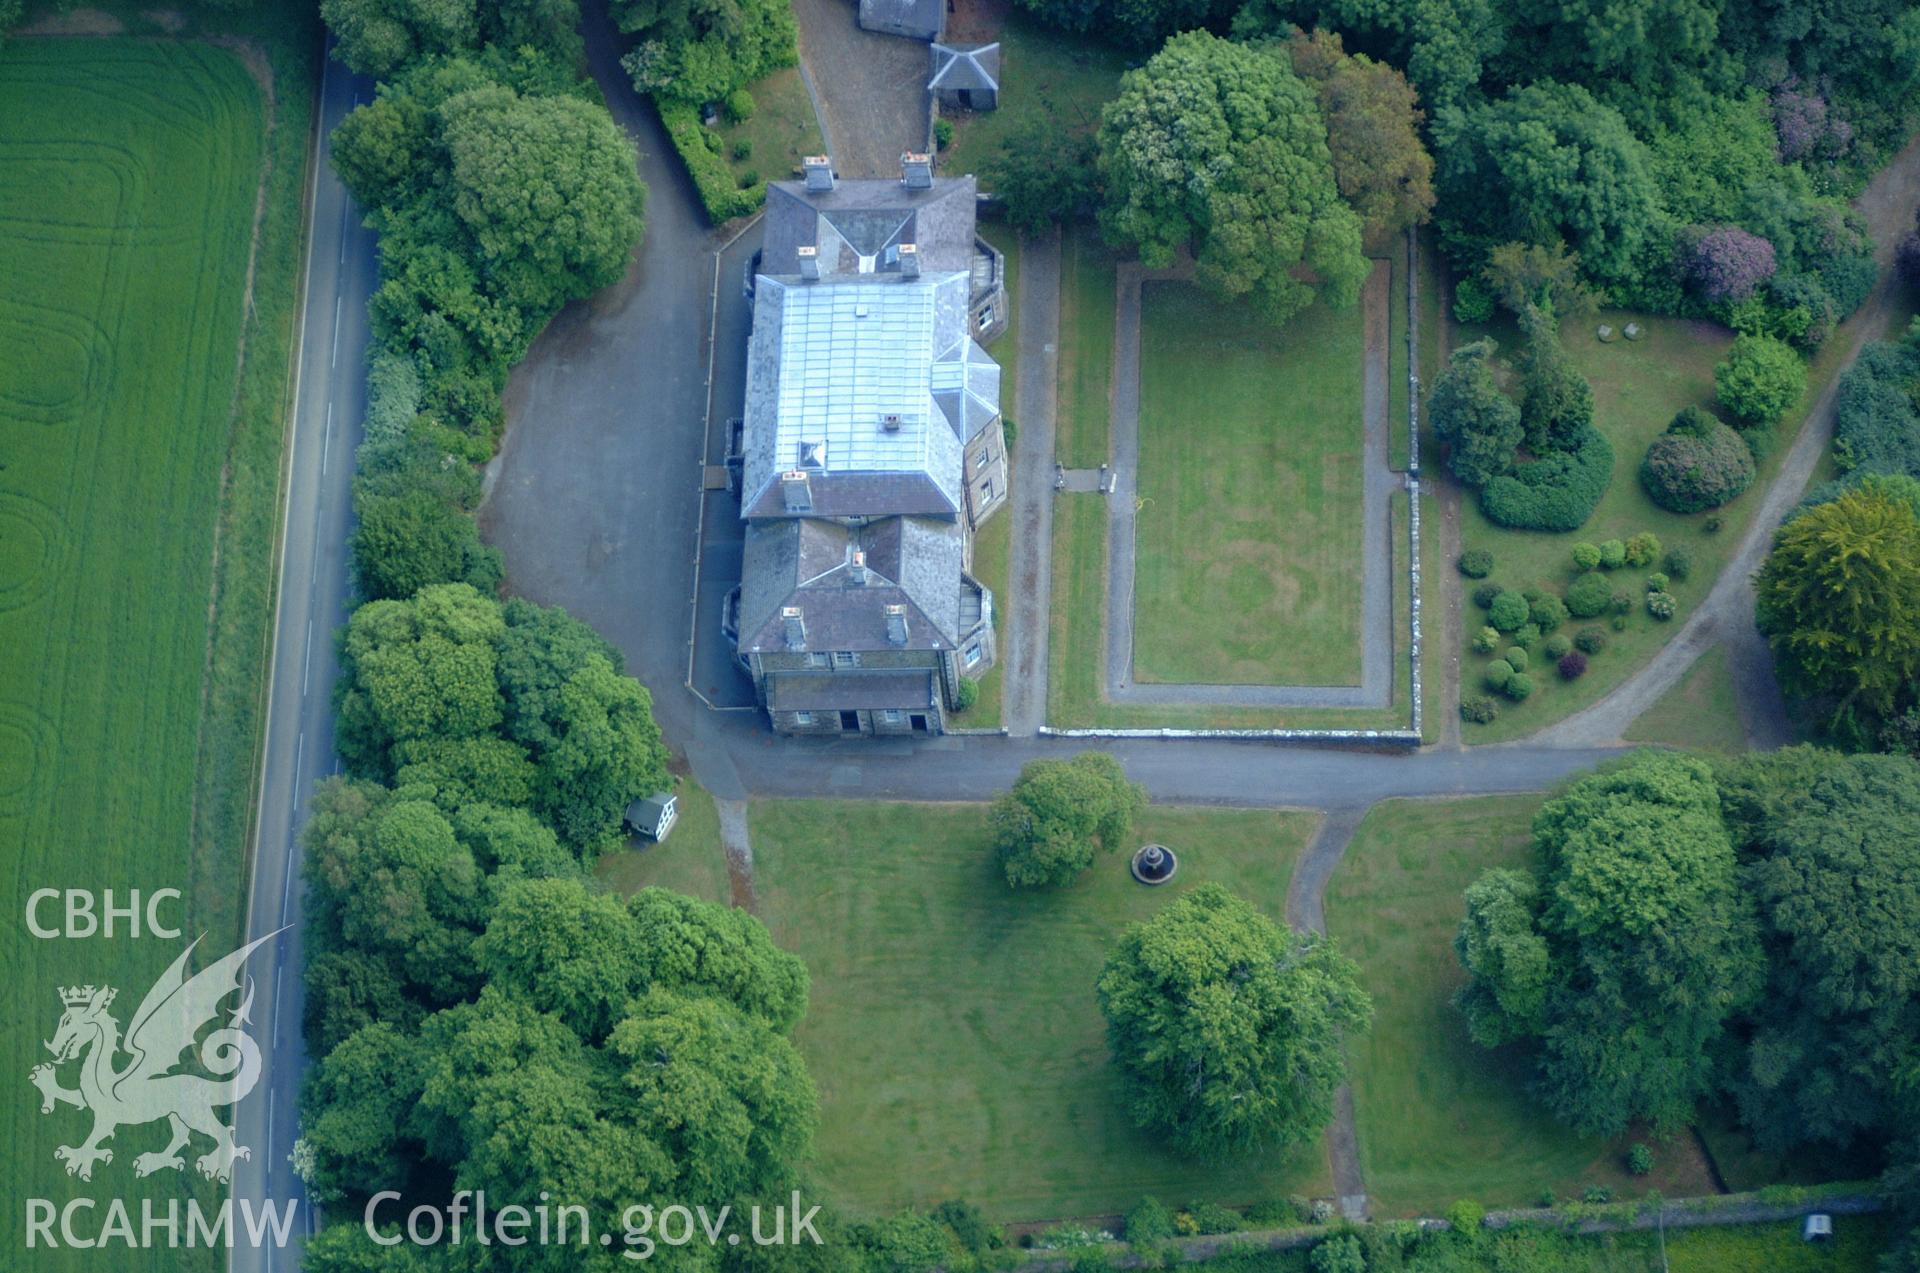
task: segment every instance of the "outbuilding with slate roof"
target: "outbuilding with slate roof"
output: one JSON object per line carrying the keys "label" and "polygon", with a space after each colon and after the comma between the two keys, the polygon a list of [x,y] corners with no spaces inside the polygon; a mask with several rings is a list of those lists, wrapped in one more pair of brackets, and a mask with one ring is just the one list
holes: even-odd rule
{"label": "outbuilding with slate roof", "polygon": [[951,108],[977,110],[997,109],[1001,64],[1001,47],[998,42],[982,45],[947,44],[936,41],[931,46],[932,73],[928,87],[942,105]]}

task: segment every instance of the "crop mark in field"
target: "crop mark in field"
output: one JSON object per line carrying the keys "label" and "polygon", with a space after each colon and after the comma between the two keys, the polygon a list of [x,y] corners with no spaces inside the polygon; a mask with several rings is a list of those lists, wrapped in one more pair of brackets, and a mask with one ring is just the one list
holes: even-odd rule
{"label": "crop mark in field", "polygon": [[70,542],[71,534],[62,514],[47,504],[18,492],[0,491],[0,612],[16,610],[37,600],[56,576]]}
{"label": "crop mark in field", "polygon": [[14,816],[30,807],[33,790],[47,775],[47,761],[53,732],[49,718],[19,702],[0,702],[0,816]]}
{"label": "crop mark in field", "polygon": [[0,416],[41,425],[61,424],[81,414],[105,389],[110,364],[107,334],[93,319],[74,312],[0,295],[0,364],[12,368],[12,374],[0,384]]}

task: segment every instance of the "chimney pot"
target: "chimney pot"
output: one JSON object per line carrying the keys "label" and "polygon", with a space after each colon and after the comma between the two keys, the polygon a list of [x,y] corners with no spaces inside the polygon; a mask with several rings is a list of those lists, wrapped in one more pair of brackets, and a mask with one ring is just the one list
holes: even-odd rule
{"label": "chimney pot", "polygon": [[904,152],[901,157],[903,184],[909,189],[930,189],[933,183],[932,156],[926,153]]}
{"label": "chimney pot", "polygon": [[868,573],[866,565],[866,554],[862,551],[857,551],[853,554],[849,569],[849,581],[856,586],[864,586],[868,581]]}
{"label": "chimney pot", "polygon": [[890,644],[903,647],[907,642],[908,632],[905,605],[887,605],[884,610],[886,624],[887,638]]}
{"label": "chimney pot", "polygon": [[801,608],[789,606],[781,609],[786,646],[790,649],[800,650],[805,648],[806,642],[805,627]]}
{"label": "chimney pot", "polygon": [[820,277],[820,269],[817,246],[808,245],[797,248],[800,276],[807,281],[817,281]]}
{"label": "chimney pot", "polygon": [[791,470],[782,475],[781,483],[783,502],[786,511],[793,513],[809,512],[812,508],[809,479],[805,471]]}
{"label": "chimney pot", "polygon": [[831,192],[835,187],[835,178],[831,168],[831,161],[828,155],[804,156],[802,163],[805,179],[805,189],[810,193],[818,193]]}
{"label": "chimney pot", "polygon": [[919,276],[921,265],[916,243],[900,244],[898,251],[900,271],[903,276],[911,278]]}

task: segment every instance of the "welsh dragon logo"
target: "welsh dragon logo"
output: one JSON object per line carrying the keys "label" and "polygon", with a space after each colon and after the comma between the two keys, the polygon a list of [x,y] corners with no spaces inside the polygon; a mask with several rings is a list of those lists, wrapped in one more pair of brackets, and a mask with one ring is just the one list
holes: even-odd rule
{"label": "welsh dragon logo", "polygon": [[[69,1174],[88,1180],[97,1162],[111,1163],[114,1152],[103,1145],[121,1126],[168,1120],[172,1138],[163,1150],[139,1154],[133,1162],[136,1177],[185,1166],[182,1150],[189,1147],[193,1132],[213,1139],[213,1149],[195,1159],[198,1171],[211,1180],[230,1181],[234,1159],[252,1157],[248,1148],[235,1143],[231,1129],[214,1114],[215,1107],[237,1103],[254,1088],[262,1069],[260,1047],[243,1029],[252,1001],[251,979],[226,1025],[197,1040],[200,1031],[215,1020],[228,996],[242,989],[240,972],[249,954],[277,933],[254,941],[190,977],[185,971],[197,938],[149,990],[122,1035],[119,1023],[109,1012],[118,990],[105,986],[61,987],[63,1012],[52,1040],[44,1043],[55,1059],[32,1068],[28,1080],[41,1091],[43,1115],[63,1104],[93,1111],[92,1133],[78,1146],[59,1146],[54,1153]],[[198,1041],[198,1062],[214,1078],[174,1071]],[[61,1087],[55,1068],[79,1058],[78,1088]]]}

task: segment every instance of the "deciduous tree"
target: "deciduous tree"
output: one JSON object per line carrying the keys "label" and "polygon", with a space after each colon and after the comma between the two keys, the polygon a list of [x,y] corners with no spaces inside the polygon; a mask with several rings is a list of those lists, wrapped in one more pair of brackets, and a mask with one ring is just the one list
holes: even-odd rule
{"label": "deciduous tree", "polygon": [[1012,788],[995,802],[989,814],[994,840],[1009,884],[1016,886],[1060,885],[1068,882],[1091,864],[1096,849],[1119,849],[1146,800],[1143,787],[1129,781],[1116,759],[1103,753],[1089,752],[1066,761],[1036,760],[1025,765]]}
{"label": "deciduous tree", "polygon": [[1101,224],[1113,242],[1137,248],[1148,267],[1168,267],[1182,250],[1193,251],[1201,282],[1218,297],[1249,297],[1271,322],[1283,322],[1319,296],[1332,305],[1352,305],[1369,268],[1361,246],[1361,222],[1336,188],[1324,121],[1311,90],[1294,74],[1284,47],[1247,47],[1196,30],[1174,38],[1143,67],[1125,74],[1119,97],[1107,108],[1100,134],[1100,164],[1106,188]]}
{"label": "deciduous tree", "polygon": [[1344,1076],[1344,1037],[1367,1027],[1372,1010],[1355,968],[1325,938],[1284,929],[1215,883],[1194,890],[1127,932],[1103,969],[1097,989],[1130,1112],[1139,1126],[1165,1136],[1183,1151],[1214,1157],[1300,1143],[1316,1138],[1332,1116],[1332,1096]]}

